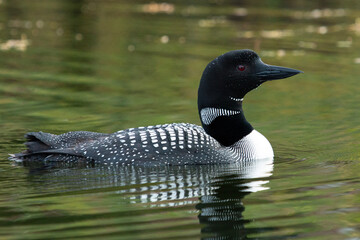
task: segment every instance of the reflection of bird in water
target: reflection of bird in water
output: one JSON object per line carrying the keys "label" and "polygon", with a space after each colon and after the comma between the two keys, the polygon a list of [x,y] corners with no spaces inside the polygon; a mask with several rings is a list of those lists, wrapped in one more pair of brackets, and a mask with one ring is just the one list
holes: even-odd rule
{"label": "reflection of bird in water", "polygon": [[13,160],[30,160],[63,161],[69,162],[81,160],[113,165],[124,164],[151,165],[177,165],[227,163],[241,160],[258,159],[273,157],[273,150],[267,139],[253,128],[245,118],[242,107],[243,98],[248,92],[256,88],[266,81],[285,78],[298,74],[300,71],[288,68],[268,65],[262,62],[259,56],[251,50],[239,50],[226,53],[211,61],[204,70],[200,83],[198,93],[198,110],[203,128],[193,124],[176,123],[146,127],[134,128],[109,134],[79,131],[56,135],[40,132],[33,132],[26,135],[28,141],[26,144],[28,149],[23,153],[12,155]]}
{"label": "reflection of bird in water", "polygon": [[[202,235],[204,239],[246,239],[246,224],[250,221],[243,218],[244,207],[242,202],[243,198],[250,193],[267,189],[266,183],[268,183],[273,169],[273,158],[269,159],[255,160],[226,165],[196,165],[148,167],[122,166],[101,168],[97,167],[93,168],[86,167],[66,168],[67,164],[63,163],[56,163],[57,167],[43,164],[40,166],[34,163],[29,163],[30,179],[36,184],[45,182],[51,191],[55,186],[62,190],[66,189],[70,191],[88,191],[92,194],[92,189],[96,189],[96,193],[101,193],[104,188],[107,192],[110,189],[130,203],[141,204],[144,209],[150,208],[160,212],[164,209],[165,213],[173,210],[168,207],[192,206],[199,211],[198,217],[202,227]],[[44,183],[37,186],[44,189]],[[252,233],[258,230],[253,228]]]}
{"label": "reflection of bird in water", "polygon": [[214,184],[218,188],[209,196],[203,196],[200,198],[201,202],[195,207],[200,210],[199,219],[200,223],[205,224],[201,231],[204,235],[203,239],[246,239],[247,233],[245,229],[245,224],[251,222],[243,217],[243,213],[245,209],[242,200],[246,195],[250,194],[247,187],[243,185],[247,180],[235,175],[231,175],[227,176],[223,176],[219,181]]}
{"label": "reflection of bird in water", "polygon": [[269,182],[266,178],[272,176],[273,164],[272,159],[264,159],[262,160],[252,161],[251,163],[242,167],[241,171],[225,174],[221,174],[213,180],[210,184],[213,190],[211,194],[200,197],[200,203],[195,207],[200,210],[199,219],[200,223],[204,224],[202,231],[204,236],[203,239],[248,239],[247,236],[248,232],[245,227],[245,224],[251,222],[243,217],[243,213],[245,208],[241,200],[250,193],[268,189],[263,185]]}

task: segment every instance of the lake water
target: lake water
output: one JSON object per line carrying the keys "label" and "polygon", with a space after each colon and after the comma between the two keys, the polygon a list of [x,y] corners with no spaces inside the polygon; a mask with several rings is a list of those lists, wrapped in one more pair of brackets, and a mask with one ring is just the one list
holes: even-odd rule
{"label": "lake water", "polygon": [[[170,1],[166,3],[141,1],[102,1],[82,0],[24,1],[0,0],[0,239],[316,239],[353,240],[360,239],[360,82],[360,2],[356,0],[272,1]],[[197,111],[197,88],[201,74],[207,63],[217,56],[230,50],[245,48],[255,49],[266,63],[299,69],[306,72],[288,79],[267,83],[248,94],[244,101],[244,108],[247,118],[257,130],[267,137],[274,148],[276,158],[233,165],[210,166],[142,167],[110,167],[28,165],[16,164],[8,160],[8,154],[23,151],[24,133],[31,131],[42,131],[56,133],[78,130],[111,132],[132,127],[178,122],[200,123]]]}

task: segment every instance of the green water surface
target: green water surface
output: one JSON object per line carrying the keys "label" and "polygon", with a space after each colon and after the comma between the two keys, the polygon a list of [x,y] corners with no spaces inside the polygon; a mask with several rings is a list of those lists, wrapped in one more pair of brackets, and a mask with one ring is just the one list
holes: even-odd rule
{"label": "green water surface", "polygon": [[[0,0],[0,239],[335,239],[356,240],[360,239],[360,37],[360,2],[356,0],[270,1],[232,1],[228,0],[151,2],[138,0],[133,1],[59,0]],[[197,89],[200,77],[206,64],[217,56],[228,51],[243,48],[255,49],[265,63],[299,69],[305,72],[289,79],[266,83],[246,96],[244,103],[246,117],[256,129],[269,139],[275,152],[274,161],[256,162],[238,166],[186,166],[155,168],[95,168],[78,166],[54,167],[43,165],[29,167],[9,161],[8,154],[23,151],[24,133],[31,131],[59,133],[82,130],[111,133],[125,128],[176,122],[200,123],[197,111]]]}

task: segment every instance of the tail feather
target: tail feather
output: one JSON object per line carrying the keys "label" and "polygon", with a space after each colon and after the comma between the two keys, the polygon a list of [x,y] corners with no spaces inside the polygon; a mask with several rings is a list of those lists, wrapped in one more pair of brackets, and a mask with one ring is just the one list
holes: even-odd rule
{"label": "tail feather", "polygon": [[39,132],[33,132],[25,134],[25,138],[27,139],[27,142],[25,144],[25,145],[27,148],[27,153],[33,153],[42,151],[47,150],[51,148],[51,142],[47,141],[53,137],[57,137],[56,135],[47,133]]}
{"label": "tail feather", "polygon": [[28,159],[41,159],[45,160],[49,156],[55,156],[56,159],[62,159],[61,155],[62,156],[72,156],[80,158],[84,158],[85,157],[76,153],[76,149],[82,144],[92,142],[108,136],[108,134],[97,133],[93,132],[79,131],[74,132],[70,132],[59,135],[41,132],[30,132],[25,135],[27,141],[24,145],[28,148],[26,150],[20,153],[14,154],[10,154],[9,159],[16,161],[22,161]]}

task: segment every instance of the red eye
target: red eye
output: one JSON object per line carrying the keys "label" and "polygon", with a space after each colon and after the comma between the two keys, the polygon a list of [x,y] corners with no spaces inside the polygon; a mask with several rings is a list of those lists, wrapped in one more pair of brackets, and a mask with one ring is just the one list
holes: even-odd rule
{"label": "red eye", "polygon": [[243,71],[247,68],[243,65],[238,65],[237,68],[239,71]]}

